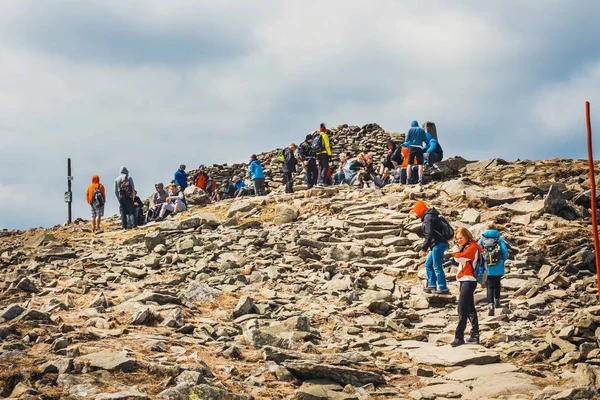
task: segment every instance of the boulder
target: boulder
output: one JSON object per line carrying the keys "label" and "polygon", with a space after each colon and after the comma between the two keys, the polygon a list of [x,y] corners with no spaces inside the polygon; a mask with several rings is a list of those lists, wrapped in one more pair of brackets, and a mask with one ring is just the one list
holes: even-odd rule
{"label": "boulder", "polygon": [[203,190],[195,186],[188,186],[184,191],[185,200],[188,205],[204,205],[209,203],[210,199],[207,193]]}
{"label": "boulder", "polygon": [[289,223],[294,221],[298,218],[299,214],[299,210],[295,207],[288,204],[282,203],[276,205],[275,209],[274,224],[284,224]]}

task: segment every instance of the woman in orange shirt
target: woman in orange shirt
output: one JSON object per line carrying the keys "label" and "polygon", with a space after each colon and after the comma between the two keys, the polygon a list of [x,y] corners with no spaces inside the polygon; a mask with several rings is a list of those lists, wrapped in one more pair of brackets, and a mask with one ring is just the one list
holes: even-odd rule
{"label": "woman in orange shirt", "polygon": [[480,245],[474,239],[471,233],[468,229],[461,227],[455,233],[455,245],[453,248],[453,255],[455,260],[459,263],[457,279],[460,285],[460,291],[458,303],[458,308],[459,322],[455,332],[455,340],[450,344],[454,347],[465,343],[464,336],[464,332],[467,324],[467,320],[470,321],[472,327],[470,337],[465,341],[468,343],[479,343],[479,329],[477,312],[475,307],[474,292],[477,286],[477,280],[474,265],[479,253],[483,250]]}

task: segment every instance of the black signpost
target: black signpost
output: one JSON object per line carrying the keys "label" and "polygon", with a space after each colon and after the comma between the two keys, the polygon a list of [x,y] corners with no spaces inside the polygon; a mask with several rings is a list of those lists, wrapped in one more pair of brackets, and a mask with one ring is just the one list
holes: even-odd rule
{"label": "black signpost", "polygon": [[67,172],[68,190],[64,195],[65,202],[67,203],[68,207],[68,219],[67,223],[70,224],[72,223],[72,186],[71,188],[73,178],[71,174],[71,160],[72,159],[68,158],[67,163]]}

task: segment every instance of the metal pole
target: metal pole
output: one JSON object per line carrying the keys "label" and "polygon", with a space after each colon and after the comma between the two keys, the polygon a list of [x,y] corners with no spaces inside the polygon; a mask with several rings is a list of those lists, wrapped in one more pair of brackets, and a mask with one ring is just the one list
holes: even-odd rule
{"label": "metal pole", "polygon": [[586,101],[586,115],[587,131],[588,155],[590,178],[590,191],[591,201],[592,223],[592,228],[594,239],[594,248],[596,272],[598,285],[598,300],[600,304],[600,267],[598,231],[596,205],[596,194],[595,179],[592,146],[592,136],[590,116],[590,103]]}
{"label": "metal pole", "polygon": [[72,189],[71,160],[72,159],[68,158],[67,166],[68,180],[68,192],[69,194],[67,203],[68,205],[68,224],[72,224]]}

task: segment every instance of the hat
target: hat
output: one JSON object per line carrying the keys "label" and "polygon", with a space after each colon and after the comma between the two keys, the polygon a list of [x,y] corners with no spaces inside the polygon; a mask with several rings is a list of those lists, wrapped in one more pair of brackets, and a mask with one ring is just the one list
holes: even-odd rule
{"label": "hat", "polygon": [[413,210],[417,215],[419,218],[423,218],[423,216],[425,212],[428,208],[424,201],[420,200],[418,201],[417,201],[413,208]]}
{"label": "hat", "polygon": [[320,125],[320,127],[326,127],[325,123],[323,121]]}
{"label": "hat", "polygon": [[199,169],[204,169],[205,168],[205,164],[204,166],[203,164],[199,166]]}
{"label": "hat", "polygon": [[391,139],[387,139],[386,142],[387,145],[393,144],[391,145],[395,144],[393,140]]}
{"label": "hat", "polygon": [[187,167],[183,164],[181,165],[180,165],[179,169],[184,169]]}
{"label": "hat", "polygon": [[305,140],[312,140],[313,138],[312,134],[308,134],[308,136],[307,134]]}

